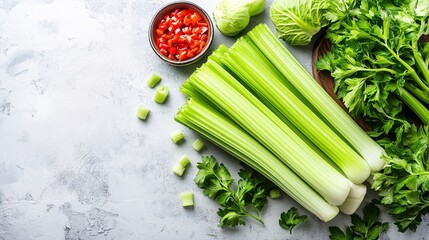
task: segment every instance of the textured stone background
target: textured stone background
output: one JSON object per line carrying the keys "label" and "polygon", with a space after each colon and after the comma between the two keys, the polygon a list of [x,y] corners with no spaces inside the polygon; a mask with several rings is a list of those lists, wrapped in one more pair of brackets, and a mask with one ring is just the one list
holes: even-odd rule
{"label": "textured stone background", "polygon": [[[247,225],[234,229],[221,229],[217,227],[216,204],[205,197],[192,181],[196,173],[195,164],[201,156],[192,149],[191,143],[199,136],[174,122],[173,115],[185,99],[178,90],[180,85],[201,62],[185,68],[171,67],[160,61],[150,49],[147,39],[149,21],[157,9],[170,1],[162,0],[0,0],[0,240],[23,239],[97,239],[328,239],[328,226],[349,224],[349,216],[340,216],[329,223],[323,223],[311,216],[309,221],[295,230],[293,235],[279,227],[277,223],[280,212],[297,205],[287,197],[270,202],[264,213],[265,226],[249,220]],[[171,92],[168,102],[161,106],[152,101],[154,90],[147,87],[144,81],[154,71],[163,76],[162,83],[168,86]],[[382,239],[427,239],[428,219],[426,218],[416,234],[397,234],[394,225]],[[207,148],[202,154],[213,154],[235,173],[239,166],[236,160],[208,143]],[[192,166],[183,178],[176,177],[170,170],[183,153],[190,156]],[[183,209],[180,204],[179,193],[192,190],[195,194],[195,209]],[[309,70],[310,48],[289,48],[298,59]],[[135,110],[140,103],[151,108],[150,118],[145,123],[136,119]],[[171,144],[169,134],[176,129],[183,129],[187,140],[181,145]],[[221,43],[230,46],[235,39],[224,37],[217,31],[212,49]],[[249,28],[260,22],[271,24],[267,11],[253,19]],[[194,1],[211,13],[216,1]]]}

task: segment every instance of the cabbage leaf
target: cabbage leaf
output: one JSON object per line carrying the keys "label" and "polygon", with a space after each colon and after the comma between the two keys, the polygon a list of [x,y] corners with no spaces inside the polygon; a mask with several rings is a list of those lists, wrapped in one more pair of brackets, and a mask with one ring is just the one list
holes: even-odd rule
{"label": "cabbage leaf", "polygon": [[294,45],[306,45],[310,43],[312,36],[319,32],[321,28],[328,25],[329,21],[324,17],[324,13],[330,8],[330,1],[322,0],[277,0],[270,6],[270,17],[274,25],[275,25],[278,37],[284,40],[289,44]]}

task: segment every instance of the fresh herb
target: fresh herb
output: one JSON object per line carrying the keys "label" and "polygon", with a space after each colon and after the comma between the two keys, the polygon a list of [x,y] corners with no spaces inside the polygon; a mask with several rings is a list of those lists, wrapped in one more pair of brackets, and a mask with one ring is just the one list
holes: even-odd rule
{"label": "fresh herb", "polygon": [[[429,44],[420,42],[421,37],[429,33],[429,2],[418,0],[399,1],[391,0],[354,0],[348,7],[345,12],[338,11],[339,20],[328,28],[326,36],[332,43],[332,51],[317,61],[317,70],[328,70],[335,79],[335,88],[337,95],[345,104],[354,117],[362,117],[371,125],[373,137],[396,132],[407,125],[413,117],[419,119],[425,125],[429,124],[429,112],[424,104],[429,102],[429,71],[428,67],[429,59],[427,52]],[[411,110],[411,114],[404,111],[405,105]]]}
{"label": "fresh herb", "polygon": [[380,172],[375,174],[372,186],[377,191],[381,198],[381,202],[388,210],[393,217],[400,233],[408,230],[415,231],[418,225],[422,222],[422,215],[429,213],[429,163],[428,159],[429,153],[429,126],[424,126],[418,127],[411,125],[404,133],[398,134],[398,141],[389,141],[386,145],[386,151],[390,156],[385,157],[386,167]]}
{"label": "fresh herb", "polygon": [[351,221],[352,225],[347,227],[344,232],[338,227],[334,226],[329,228],[331,240],[374,240],[379,239],[380,234],[387,230],[390,225],[386,222],[382,223],[378,221],[380,213],[380,210],[377,206],[374,201],[367,204],[364,208],[363,213],[363,218],[356,214],[351,215]]}
{"label": "fresh herb", "polygon": [[239,173],[240,178],[235,186],[233,186],[234,182],[228,170],[223,163],[219,164],[213,156],[203,156],[201,162],[197,163],[198,172],[194,180],[199,187],[204,189],[203,194],[216,201],[223,207],[219,209],[217,213],[221,218],[218,227],[229,226],[234,227],[238,225],[245,225],[245,217],[250,217],[263,224],[262,217],[262,210],[267,202],[267,198],[268,192],[267,188],[270,184],[267,179],[255,171],[248,167],[241,169]]}
{"label": "fresh herb", "polygon": [[292,234],[292,229],[298,225],[306,221],[308,217],[305,215],[299,215],[298,209],[294,207],[292,207],[286,212],[282,212],[280,216],[279,223],[280,226],[285,229],[290,231],[290,234]]}

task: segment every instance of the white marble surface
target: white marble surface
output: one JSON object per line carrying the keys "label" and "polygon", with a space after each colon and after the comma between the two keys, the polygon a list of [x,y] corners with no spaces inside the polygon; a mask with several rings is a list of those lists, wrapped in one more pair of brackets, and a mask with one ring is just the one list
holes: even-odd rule
{"label": "white marble surface", "polygon": [[[342,227],[349,222],[349,216],[340,216],[328,223],[322,223],[311,215],[308,222],[295,229],[292,235],[278,226],[279,213],[297,204],[288,198],[270,201],[263,214],[265,226],[249,219],[246,225],[233,229],[219,229],[216,203],[205,197],[192,180],[196,172],[195,164],[201,156],[192,149],[191,144],[198,135],[174,122],[173,117],[177,109],[186,100],[179,91],[179,86],[201,62],[185,68],[172,67],[159,60],[150,48],[147,38],[149,20],[158,9],[170,0],[0,0],[0,239],[182,239],[328,239],[328,226],[335,225]],[[171,92],[168,102],[161,106],[152,101],[154,90],[147,87],[144,81],[154,71],[163,76],[162,83],[168,86]],[[428,221],[427,217],[416,233],[398,234],[393,224],[383,239],[427,239]],[[207,149],[201,154],[213,154],[235,173],[239,166],[237,161],[212,145],[207,143]],[[183,178],[176,177],[170,169],[183,153],[190,156],[192,165]],[[178,194],[184,191],[193,191],[195,195],[195,208],[182,209]],[[300,62],[310,70],[310,48],[290,48]],[[139,103],[150,107],[151,111],[148,121],[143,122],[136,119],[135,112]],[[176,129],[182,129],[186,136],[185,144],[177,145],[170,143],[169,134]],[[235,39],[224,37],[216,30],[213,48],[222,43],[230,46]],[[250,28],[260,22],[271,24],[267,10],[259,16],[252,19]],[[198,4],[211,13],[216,1],[197,0]],[[390,220],[385,213],[383,219]]]}

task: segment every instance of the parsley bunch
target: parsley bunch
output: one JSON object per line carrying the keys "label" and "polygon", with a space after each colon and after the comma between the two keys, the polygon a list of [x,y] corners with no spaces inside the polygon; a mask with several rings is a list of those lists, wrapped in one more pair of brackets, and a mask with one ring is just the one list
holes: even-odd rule
{"label": "parsley bunch", "polygon": [[250,217],[263,224],[262,217],[262,210],[266,203],[269,190],[275,186],[264,177],[246,165],[238,173],[241,178],[238,181],[236,186],[227,168],[222,164],[218,164],[216,160],[213,156],[203,156],[201,162],[197,163],[198,172],[194,180],[199,187],[204,189],[203,194],[216,201],[222,206],[217,213],[221,218],[218,227],[244,225],[245,223],[244,217]]}
{"label": "parsley bunch", "polygon": [[[363,117],[373,128],[372,136],[378,136],[395,132],[409,124],[414,113],[424,125],[429,125],[429,112],[425,105],[429,103],[429,43],[419,41],[429,33],[429,2],[422,0],[355,0],[350,2],[347,8],[338,8],[337,13],[329,13],[337,18],[337,22],[333,23],[327,31],[326,36],[332,43],[332,50],[317,62],[317,70],[329,70],[335,81],[335,90],[354,117]],[[412,111],[405,112],[404,104]]]}
{"label": "parsley bunch", "polygon": [[421,223],[423,215],[429,212],[429,127],[425,126],[417,127],[413,125],[403,133],[398,134],[397,140],[388,142],[385,146],[386,152],[390,155],[385,157],[386,165],[383,171],[375,174],[372,186],[377,191],[381,198],[381,202],[385,205],[389,212],[394,218],[399,231],[403,232],[408,229],[415,231],[418,225]]}

